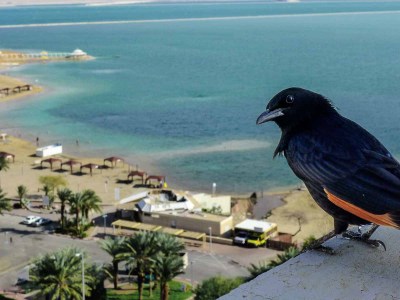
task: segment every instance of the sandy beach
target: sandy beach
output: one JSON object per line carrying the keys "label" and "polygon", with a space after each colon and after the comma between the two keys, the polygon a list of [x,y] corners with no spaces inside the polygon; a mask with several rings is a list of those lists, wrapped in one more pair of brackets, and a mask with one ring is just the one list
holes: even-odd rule
{"label": "sandy beach", "polygon": [[[9,198],[17,198],[17,187],[22,184],[28,188],[28,194],[30,199],[41,199],[44,194],[41,190],[42,186],[39,182],[39,176],[56,175],[62,176],[67,180],[69,188],[75,192],[81,191],[85,189],[91,189],[95,191],[106,205],[111,205],[115,203],[115,189],[119,187],[120,193],[120,197],[123,198],[133,193],[132,184],[118,183],[119,180],[126,181],[128,173],[131,169],[130,165],[118,163],[115,168],[99,169],[94,169],[91,177],[88,169],[83,169],[83,174],[80,174],[78,166],[74,166],[72,175],[68,166],[64,166],[64,170],[60,172],[58,162],[51,171],[49,164],[44,164],[42,169],[40,163],[43,158],[35,157],[36,146],[26,141],[11,136],[7,136],[5,141],[0,142],[0,151],[11,153],[15,155],[15,162],[10,162],[10,166],[9,170],[1,172],[0,176],[2,188]],[[72,158],[75,159],[83,164],[92,163],[103,165],[103,158],[81,159],[66,155],[57,155],[56,157],[66,161]]]}

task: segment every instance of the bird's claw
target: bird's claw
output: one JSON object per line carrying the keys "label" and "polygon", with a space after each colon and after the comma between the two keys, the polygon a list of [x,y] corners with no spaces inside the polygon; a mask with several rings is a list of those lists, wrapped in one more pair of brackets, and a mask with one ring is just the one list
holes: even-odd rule
{"label": "bird's claw", "polygon": [[370,235],[368,234],[361,234],[350,231],[346,231],[341,235],[345,238],[349,239],[363,242],[374,247],[379,248],[379,246],[382,246],[386,252],[386,247],[384,243],[380,240],[373,240],[369,239]]}
{"label": "bird's claw", "polygon": [[379,248],[379,245],[380,247],[381,245],[386,252],[386,247],[384,243],[382,241],[378,240],[365,240],[366,243],[371,245],[377,248]]}

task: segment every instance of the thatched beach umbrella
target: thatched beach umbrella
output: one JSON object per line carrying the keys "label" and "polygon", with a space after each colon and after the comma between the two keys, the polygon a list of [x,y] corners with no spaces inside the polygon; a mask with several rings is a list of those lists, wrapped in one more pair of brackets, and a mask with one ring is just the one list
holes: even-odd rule
{"label": "thatched beach umbrella", "polygon": [[81,173],[83,168],[87,168],[90,169],[90,174],[92,177],[92,173],[93,169],[98,169],[99,167],[99,165],[93,163],[89,163],[84,165],[83,164],[80,168]]}
{"label": "thatched beach umbrella", "polygon": [[106,162],[110,162],[111,163],[111,167],[117,166],[115,165],[119,162],[122,162],[123,164],[124,160],[122,158],[113,156],[114,157],[111,157],[105,158],[103,164],[106,165]]}
{"label": "thatched beach umbrella", "polygon": [[53,168],[53,163],[57,163],[56,162],[60,163],[60,167],[61,167],[62,161],[61,159],[55,158],[50,158],[42,160],[40,164],[42,169],[43,167],[43,163],[49,163],[50,165],[51,171]]}
{"label": "thatched beach umbrella", "polygon": [[70,166],[70,171],[72,175],[72,170],[74,165],[78,165],[77,164],[81,166],[82,164],[79,162],[74,160],[70,160],[66,162],[63,162],[61,165],[61,170],[63,166],[66,165]]}
{"label": "thatched beach umbrella", "polygon": [[141,177],[142,183],[143,185],[144,181],[144,180],[147,175],[147,173],[146,172],[136,171],[131,171],[128,175],[128,180],[131,179],[132,181],[134,176],[138,176]]}
{"label": "thatched beach umbrella", "polygon": [[4,152],[0,152],[0,157],[3,157],[5,159],[12,159],[13,162],[15,162],[15,155],[10,153]]}

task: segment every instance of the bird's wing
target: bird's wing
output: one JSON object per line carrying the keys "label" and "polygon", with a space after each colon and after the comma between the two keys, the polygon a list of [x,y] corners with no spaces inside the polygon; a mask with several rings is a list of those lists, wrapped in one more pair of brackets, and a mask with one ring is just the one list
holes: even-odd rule
{"label": "bird's wing", "polygon": [[400,165],[390,154],[375,138],[369,139],[364,136],[362,140],[348,140],[347,143],[335,144],[334,140],[325,138],[321,135],[300,136],[291,141],[286,156],[291,167],[298,177],[318,184],[323,187],[330,201],[343,209],[361,218],[377,224],[395,226],[400,223]]}

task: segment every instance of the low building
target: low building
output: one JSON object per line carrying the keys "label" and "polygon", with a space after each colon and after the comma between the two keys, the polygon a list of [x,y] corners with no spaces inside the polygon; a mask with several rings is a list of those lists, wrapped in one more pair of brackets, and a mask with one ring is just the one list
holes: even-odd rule
{"label": "low building", "polygon": [[186,193],[181,194],[170,190],[163,190],[158,193],[144,195],[141,199],[135,202],[120,201],[121,205],[118,206],[118,216],[122,218],[154,225],[165,226],[163,227],[182,229],[188,231],[200,232],[216,236],[227,237],[231,236],[233,227],[233,220],[232,216],[226,216],[207,213],[203,212],[199,204],[190,194]]}
{"label": "low building", "polygon": [[232,216],[223,216],[200,212],[188,211],[162,211],[164,212],[150,213],[143,213],[142,218],[142,222],[167,227],[183,229],[189,231],[201,232],[209,234],[211,233],[213,236],[230,237],[232,233],[233,224],[233,220]]}

